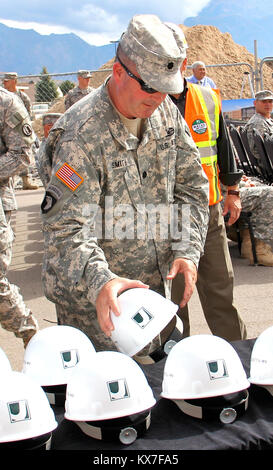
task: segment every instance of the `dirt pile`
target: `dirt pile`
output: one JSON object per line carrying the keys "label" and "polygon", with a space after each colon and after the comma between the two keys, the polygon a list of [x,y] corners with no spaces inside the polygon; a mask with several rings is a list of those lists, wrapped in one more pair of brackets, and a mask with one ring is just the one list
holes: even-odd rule
{"label": "dirt pile", "polygon": [[[213,26],[209,26],[199,25],[191,27],[180,25],[183,30],[187,40],[188,46],[187,54],[188,58],[188,67],[196,60],[202,60],[206,65],[248,63],[252,67],[252,71],[248,65],[235,65],[212,67],[207,67],[207,74],[214,80],[221,92],[222,99],[239,99],[241,95],[243,81],[245,82],[243,89],[242,98],[250,98],[252,97],[248,79],[244,72],[255,72],[255,56],[251,53],[243,46],[236,44],[229,33],[223,33],[217,28]],[[99,87],[110,73],[115,58],[113,58],[101,67],[92,77],[90,81],[90,85],[95,88]],[[262,67],[263,75],[263,89],[273,89],[272,69],[267,63]],[[58,112],[63,113],[65,110],[63,97],[51,107],[50,112]],[[33,127],[39,138],[42,136],[42,120],[39,118],[33,122]],[[254,91],[259,88],[256,83],[254,73]],[[187,72],[187,76],[191,75],[190,67]]]}
{"label": "dirt pile", "polygon": [[[239,45],[233,41],[232,36],[228,33],[222,33],[218,28],[211,26],[198,25],[191,27],[181,26],[187,39],[188,47],[187,53],[188,59],[188,66],[197,60],[203,61],[206,65],[246,63],[250,65],[255,73],[255,56],[251,53],[243,46]],[[247,65],[238,66],[233,66],[224,67],[207,67],[207,75],[213,79],[219,88],[223,99],[240,99],[244,76],[244,72],[251,72],[251,70]],[[262,69],[263,73],[263,89],[273,89],[272,70],[267,64],[264,64]],[[242,98],[251,98],[251,92],[247,76],[243,91]],[[256,89],[256,83],[254,79],[254,92]],[[186,74],[191,75],[191,68]]]}

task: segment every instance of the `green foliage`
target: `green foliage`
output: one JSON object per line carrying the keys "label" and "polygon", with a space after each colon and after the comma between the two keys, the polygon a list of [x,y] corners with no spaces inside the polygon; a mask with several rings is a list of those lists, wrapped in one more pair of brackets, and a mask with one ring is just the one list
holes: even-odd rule
{"label": "green foliage", "polygon": [[73,84],[73,82],[69,80],[67,80],[63,81],[60,85],[60,88],[64,96],[68,93],[68,91],[74,88],[75,84],[74,82]]}
{"label": "green foliage", "polygon": [[37,83],[36,86],[36,91],[35,98],[36,102],[51,102],[55,99],[56,99],[58,95],[57,91],[57,87],[54,81],[50,79],[46,67],[43,67],[41,75],[41,77]]}

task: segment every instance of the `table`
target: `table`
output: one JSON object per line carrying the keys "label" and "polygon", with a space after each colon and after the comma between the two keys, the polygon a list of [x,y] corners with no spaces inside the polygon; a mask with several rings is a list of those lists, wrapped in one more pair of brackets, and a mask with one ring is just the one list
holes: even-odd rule
{"label": "table", "polygon": [[[205,451],[210,450],[214,451],[247,450],[273,450],[273,397],[263,388],[252,384],[249,389],[249,404],[245,414],[231,424],[223,424],[219,421],[208,422],[186,415],[171,401],[160,397],[161,388],[165,359],[154,364],[142,366],[157,401],[151,412],[151,425],[146,433],[129,446],[124,445],[118,442],[107,442],[95,439],[85,435],[76,424],[64,418],[64,409],[60,407],[53,407],[59,425],[53,433],[52,438],[51,450],[61,450],[65,451],[72,450],[95,452],[102,459],[108,455],[108,451],[125,456],[127,451],[136,451],[150,456],[157,453],[174,458],[178,451]],[[251,339],[232,343],[241,360],[248,378],[249,376],[251,352],[256,339]],[[147,461],[146,464],[160,463]],[[184,459],[186,454],[182,454]]]}

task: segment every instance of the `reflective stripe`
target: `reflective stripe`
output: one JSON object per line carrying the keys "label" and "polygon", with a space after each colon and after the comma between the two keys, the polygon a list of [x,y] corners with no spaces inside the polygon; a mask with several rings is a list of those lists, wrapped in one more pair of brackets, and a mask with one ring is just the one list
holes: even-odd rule
{"label": "reflective stripe", "polygon": [[213,156],[203,157],[201,155],[201,160],[202,164],[213,164],[215,161],[217,164],[217,155],[211,155]]}
{"label": "reflective stripe", "polygon": [[208,128],[208,131],[209,143],[212,139],[212,132],[211,121],[206,103],[203,95],[201,91],[201,87],[196,87],[196,90],[195,90],[197,94],[202,107],[204,112],[205,118]]}

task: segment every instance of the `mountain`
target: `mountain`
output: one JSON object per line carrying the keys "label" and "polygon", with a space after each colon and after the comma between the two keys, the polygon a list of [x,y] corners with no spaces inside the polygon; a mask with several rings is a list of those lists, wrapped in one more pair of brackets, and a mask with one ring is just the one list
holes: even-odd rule
{"label": "mountain", "polygon": [[273,57],[272,25],[273,19],[273,5],[272,0],[240,0],[240,2],[237,0],[213,0],[195,17],[189,17],[184,22],[184,26],[205,25],[216,26],[222,33],[229,32],[235,42],[245,47],[252,53],[254,53],[254,40],[257,40],[258,58]]}
{"label": "mountain", "polygon": [[74,34],[59,34],[41,35],[33,30],[25,30],[7,27],[0,22],[0,68],[1,72],[15,71],[20,75],[33,75],[41,73],[43,66],[47,68],[48,73],[60,72],[58,73],[74,72],[80,69],[96,70],[115,55],[114,45],[111,44],[103,46],[92,46],[87,43]]}

